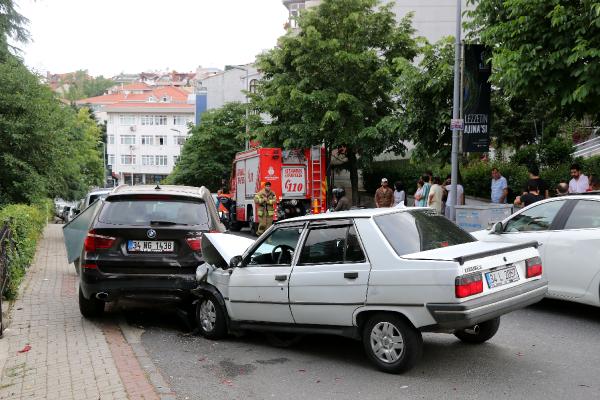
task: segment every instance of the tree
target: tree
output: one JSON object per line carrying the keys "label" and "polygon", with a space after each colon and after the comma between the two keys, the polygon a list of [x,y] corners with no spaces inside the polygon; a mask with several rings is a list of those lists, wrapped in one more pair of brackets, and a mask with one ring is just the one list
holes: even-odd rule
{"label": "tree", "polygon": [[14,53],[18,51],[18,49],[8,43],[8,39],[11,38],[17,42],[24,43],[28,42],[30,37],[26,25],[28,24],[28,20],[17,11],[13,0],[0,0],[0,62],[4,61],[11,51]]}
{"label": "tree", "polygon": [[115,85],[114,81],[107,79],[102,76],[92,77],[89,75],[87,70],[78,70],[73,73],[67,74],[59,84],[67,86],[69,88],[61,95],[66,99],[73,103],[81,99],[102,95],[107,89]]}
{"label": "tree", "polygon": [[[230,174],[232,162],[236,153],[243,150],[246,137],[246,105],[240,103],[227,103],[221,108],[208,111],[202,114],[202,118],[200,124],[192,129],[191,135],[182,148],[180,159],[172,172],[167,179],[166,183],[196,186],[205,186],[214,191],[223,186],[223,179],[227,180]],[[252,126],[257,126],[259,117],[254,114],[249,122]]]}
{"label": "tree", "polygon": [[403,150],[394,131],[390,130],[385,118],[392,113],[394,104],[391,94],[394,78],[393,60],[399,58],[411,60],[418,54],[409,16],[397,23],[390,4],[381,7],[379,0],[324,0],[319,6],[301,13],[298,20],[299,32],[289,32],[279,40],[278,46],[258,57],[258,67],[264,74],[264,79],[259,83],[257,93],[252,95],[252,102],[256,109],[271,116],[273,121],[258,131],[259,140],[264,144],[293,148],[324,144],[330,155],[332,150],[343,146],[346,150],[354,203],[358,198],[358,158],[367,161],[384,150],[394,147]]}
{"label": "tree", "polygon": [[600,1],[592,0],[567,1],[561,0],[468,0],[477,7],[468,13],[471,20],[467,25],[472,31],[472,37],[477,38],[492,49],[492,62],[494,69],[491,80],[510,96],[532,99],[547,98],[553,107],[567,117],[590,115],[597,119],[600,113]]}

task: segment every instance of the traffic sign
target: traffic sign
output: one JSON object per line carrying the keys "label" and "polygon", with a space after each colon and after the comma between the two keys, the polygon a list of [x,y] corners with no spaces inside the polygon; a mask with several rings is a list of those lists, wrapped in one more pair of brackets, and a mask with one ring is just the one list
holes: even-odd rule
{"label": "traffic sign", "polygon": [[456,129],[459,130],[463,130],[464,128],[464,120],[462,119],[451,119],[451,128],[452,130]]}

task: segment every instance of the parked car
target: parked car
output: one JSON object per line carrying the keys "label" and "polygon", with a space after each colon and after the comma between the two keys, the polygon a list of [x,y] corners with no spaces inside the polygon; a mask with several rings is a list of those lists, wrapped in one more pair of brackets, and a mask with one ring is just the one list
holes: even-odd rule
{"label": "parked car", "polygon": [[106,198],[111,191],[115,189],[109,188],[107,189],[97,189],[89,192],[79,205],[78,213],[86,209],[86,208],[97,200]]}
{"label": "parked car", "polygon": [[110,193],[105,199],[101,199],[85,210],[74,222],[74,226],[65,225],[65,239],[70,262],[76,257],[80,258],[79,308],[84,317],[95,317],[103,313],[105,303],[122,298],[133,298],[155,302],[185,301],[190,295],[190,289],[195,287],[194,276],[197,266],[203,262],[201,247],[202,235],[207,232],[224,232],[209,191],[205,188],[178,186],[139,186],[121,186]]}
{"label": "parked car", "polygon": [[539,251],[544,267],[544,273],[548,281],[548,292],[547,297],[572,301],[596,306],[600,306],[600,247],[600,194],[593,193],[552,198],[540,201],[522,209],[497,224],[490,230],[477,231],[472,234],[480,240],[488,242],[519,243],[536,241],[540,244]]}
{"label": "parked car", "polygon": [[494,336],[498,329],[501,315],[539,301],[546,293],[547,287],[535,242],[513,245],[480,242],[448,220],[428,209],[394,208],[355,210],[301,217],[277,222],[255,242],[231,235],[215,234],[205,235],[202,245],[206,262],[197,271],[198,287],[192,292],[198,296],[196,315],[200,333],[214,340],[234,331],[253,330],[304,334],[309,333],[337,334],[362,340],[368,358],[380,369],[389,372],[403,372],[414,366],[422,352],[422,332],[451,332],[465,342],[482,343]]}

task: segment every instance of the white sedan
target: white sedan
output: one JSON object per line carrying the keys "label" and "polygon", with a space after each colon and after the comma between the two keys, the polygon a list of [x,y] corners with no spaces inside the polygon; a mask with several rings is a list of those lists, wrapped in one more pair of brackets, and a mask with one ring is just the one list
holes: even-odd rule
{"label": "white sedan", "polygon": [[494,336],[498,329],[501,315],[539,301],[547,292],[547,283],[542,277],[542,268],[535,243],[512,245],[479,242],[445,218],[428,209],[389,208],[384,209],[356,210],[295,218],[278,222],[256,241],[225,234],[205,234],[202,241],[204,264],[197,269],[198,287],[192,291],[198,298],[196,316],[201,335],[214,340],[234,331],[251,330],[304,334],[321,333],[342,335],[361,340],[368,357],[378,368],[387,372],[403,372],[414,366],[422,352],[422,331],[452,333],[465,342],[482,343]]}
{"label": "white sedan", "polygon": [[477,239],[488,242],[519,243],[536,241],[540,244],[539,250],[544,266],[544,274],[548,281],[548,292],[547,297],[572,301],[596,306],[600,306],[600,194],[580,194],[553,198],[540,201],[522,209],[496,225],[489,231],[485,230],[472,233]]}

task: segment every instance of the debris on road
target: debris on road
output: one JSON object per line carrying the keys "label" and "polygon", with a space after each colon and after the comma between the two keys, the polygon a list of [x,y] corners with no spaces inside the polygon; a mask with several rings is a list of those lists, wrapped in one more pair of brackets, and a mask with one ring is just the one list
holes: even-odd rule
{"label": "debris on road", "polygon": [[23,349],[19,350],[18,349],[18,353],[25,353],[31,350],[32,347],[28,344],[24,346]]}

